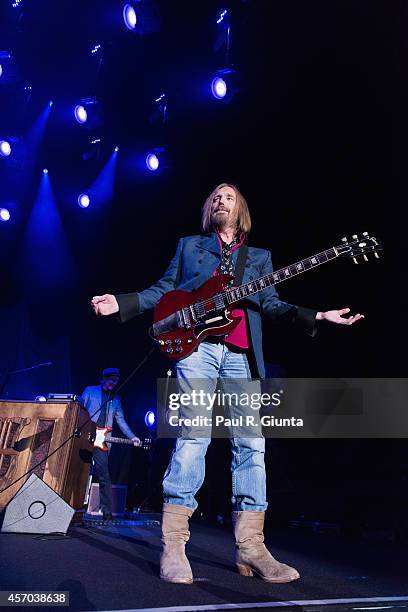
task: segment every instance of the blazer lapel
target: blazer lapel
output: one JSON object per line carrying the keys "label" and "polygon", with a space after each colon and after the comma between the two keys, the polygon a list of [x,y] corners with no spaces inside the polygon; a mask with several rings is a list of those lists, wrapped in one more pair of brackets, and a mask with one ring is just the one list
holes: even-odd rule
{"label": "blazer lapel", "polygon": [[202,235],[200,243],[200,248],[204,250],[208,251],[216,255],[221,258],[220,248],[217,236],[215,233],[212,233],[208,235]]}

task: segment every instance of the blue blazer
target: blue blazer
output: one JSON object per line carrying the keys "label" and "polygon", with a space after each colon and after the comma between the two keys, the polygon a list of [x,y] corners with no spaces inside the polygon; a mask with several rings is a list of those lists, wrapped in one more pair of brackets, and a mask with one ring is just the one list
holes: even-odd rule
{"label": "blue blazer", "polygon": [[[114,417],[123,434],[130,439],[134,437],[135,435],[129,427],[126,422],[124,415],[120,397],[115,395],[112,400],[108,401],[106,412],[106,427],[112,427]],[[97,423],[100,413],[98,410],[101,406],[102,400],[102,389],[101,384],[97,386],[88,386],[81,395],[83,403],[93,421]]]}
{"label": "blue blazer", "polygon": [[[145,311],[154,308],[164,294],[174,289],[195,290],[211,277],[221,262],[221,254],[218,238],[215,232],[207,235],[188,236],[180,239],[175,254],[163,276],[155,284],[140,292],[116,295],[121,321],[124,322]],[[280,300],[276,290],[273,286],[245,299],[243,305],[246,311],[250,341],[250,362],[252,376],[264,378],[265,372],[262,343],[262,317],[265,316],[275,320],[287,320],[303,329],[311,336],[316,335],[315,320],[317,311],[289,304]],[[243,284],[273,272],[271,254],[268,250],[253,247],[249,247],[243,279]],[[233,260],[235,265],[238,256],[239,248],[233,252]]]}

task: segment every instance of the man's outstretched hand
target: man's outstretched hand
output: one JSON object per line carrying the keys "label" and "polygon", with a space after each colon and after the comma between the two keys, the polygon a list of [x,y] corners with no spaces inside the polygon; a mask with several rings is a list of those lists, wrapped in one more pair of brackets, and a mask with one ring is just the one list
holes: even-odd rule
{"label": "man's outstretched hand", "polygon": [[318,312],[316,316],[316,320],[325,320],[332,323],[343,325],[351,325],[362,319],[364,319],[364,315],[357,313],[356,315],[352,315],[348,317],[342,316],[350,313],[350,308],[342,308],[344,309],[325,311],[327,312]]}
{"label": "man's outstretched hand", "polygon": [[95,314],[104,316],[114,314],[119,312],[119,306],[117,301],[114,295],[106,294],[100,296],[94,296],[91,301],[91,304]]}

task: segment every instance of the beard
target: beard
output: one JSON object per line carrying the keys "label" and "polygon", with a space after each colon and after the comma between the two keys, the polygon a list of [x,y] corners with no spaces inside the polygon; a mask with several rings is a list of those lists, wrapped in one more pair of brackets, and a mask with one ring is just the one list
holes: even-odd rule
{"label": "beard", "polygon": [[219,230],[223,230],[229,227],[236,227],[237,223],[237,219],[231,218],[230,214],[222,214],[212,213],[211,217],[211,221],[213,228]]}

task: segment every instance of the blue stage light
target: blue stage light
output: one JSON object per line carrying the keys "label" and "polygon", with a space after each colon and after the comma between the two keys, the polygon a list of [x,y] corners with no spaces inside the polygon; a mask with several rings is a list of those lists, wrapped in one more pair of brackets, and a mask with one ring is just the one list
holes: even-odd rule
{"label": "blue stage light", "polygon": [[119,146],[116,146],[114,150],[116,152],[120,151],[119,150]]}
{"label": "blue stage light", "polygon": [[108,159],[103,167],[92,183],[86,186],[86,190],[85,194],[89,196],[90,201],[90,205],[94,206],[99,210],[103,207],[112,202],[114,196],[116,171],[119,158],[118,153],[113,149]]}
{"label": "blue stage light", "polygon": [[54,103],[51,99],[49,102],[49,107],[52,107]]}
{"label": "blue stage light", "polygon": [[123,19],[126,26],[129,30],[133,30],[136,28],[137,18],[136,12],[134,8],[131,4],[125,4],[124,8],[123,9]]}
{"label": "blue stage light", "polygon": [[101,51],[101,44],[97,43],[99,44],[95,44],[91,49],[91,55],[94,55]]}
{"label": "blue stage light", "polygon": [[0,219],[2,222],[6,222],[10,220],[10,215],[11,217],[9,210],[5,208],[0,208]]}
{"label": "blue stage light", "polygon": [[8,157],[11,153],[11,146],[9,142],[4,140],[3,140],[1,141],[0,142],[0,155],[4,157]]}
{"label": "blue stage light", "polygon": [[146,158],[146,165],[149,170],[153,172],[157,170],[159,166],[159,160],[157,156],[153,153],[149,153]]}
{"label": "blue stage light", "polygon": [[89,207],[90,203],[90,199],[88,195],[89,194],[83,193],[78,197],[78,204],[81,208],[85,208]]}
{"label": "blue stage light", "polygon": [[227,15],[228,13],[227,9],[225,9],[219,13],[217,17],[216,23],[219,25],[224,19]]}
{"label": "blue stage light", "polygon": [[1,63],[0,65],[0,77],[1,77],[3,73],[3,69]]}
{"label": "blue stage light", "polygon": [[46,175],[48,174],[48,169],[46,168],[43,169],[43,174]]}
{"label": "blue stage light", "polygon": [[84,106],[80,105],[77,105],[74,110],[75,118],[78,123],[83,124],[87,122],[88,116],[87,112]]}
{"label": "blue stage light", "polygon": [[214,77],[211,83],[211,91],[213,96],[217,99],[223,99],[225,96],[227,92],[227,85],[225,81],[225,80],[220,77]]}
{"label": "blue stage light", "polygon": [[74,111],[75,120],[87,129],[95,131],[102,127],[103,121],[103,117],[102,108],[98,100],[94,97],[90,98],[82,98],[78,99]]}
{"label": "blue stage light", "polygon": [[148,411],[145,415],[145,423],[148,428],[149,426],[149,428],[154,426],[156,419],[155,413],[152,411]]}

